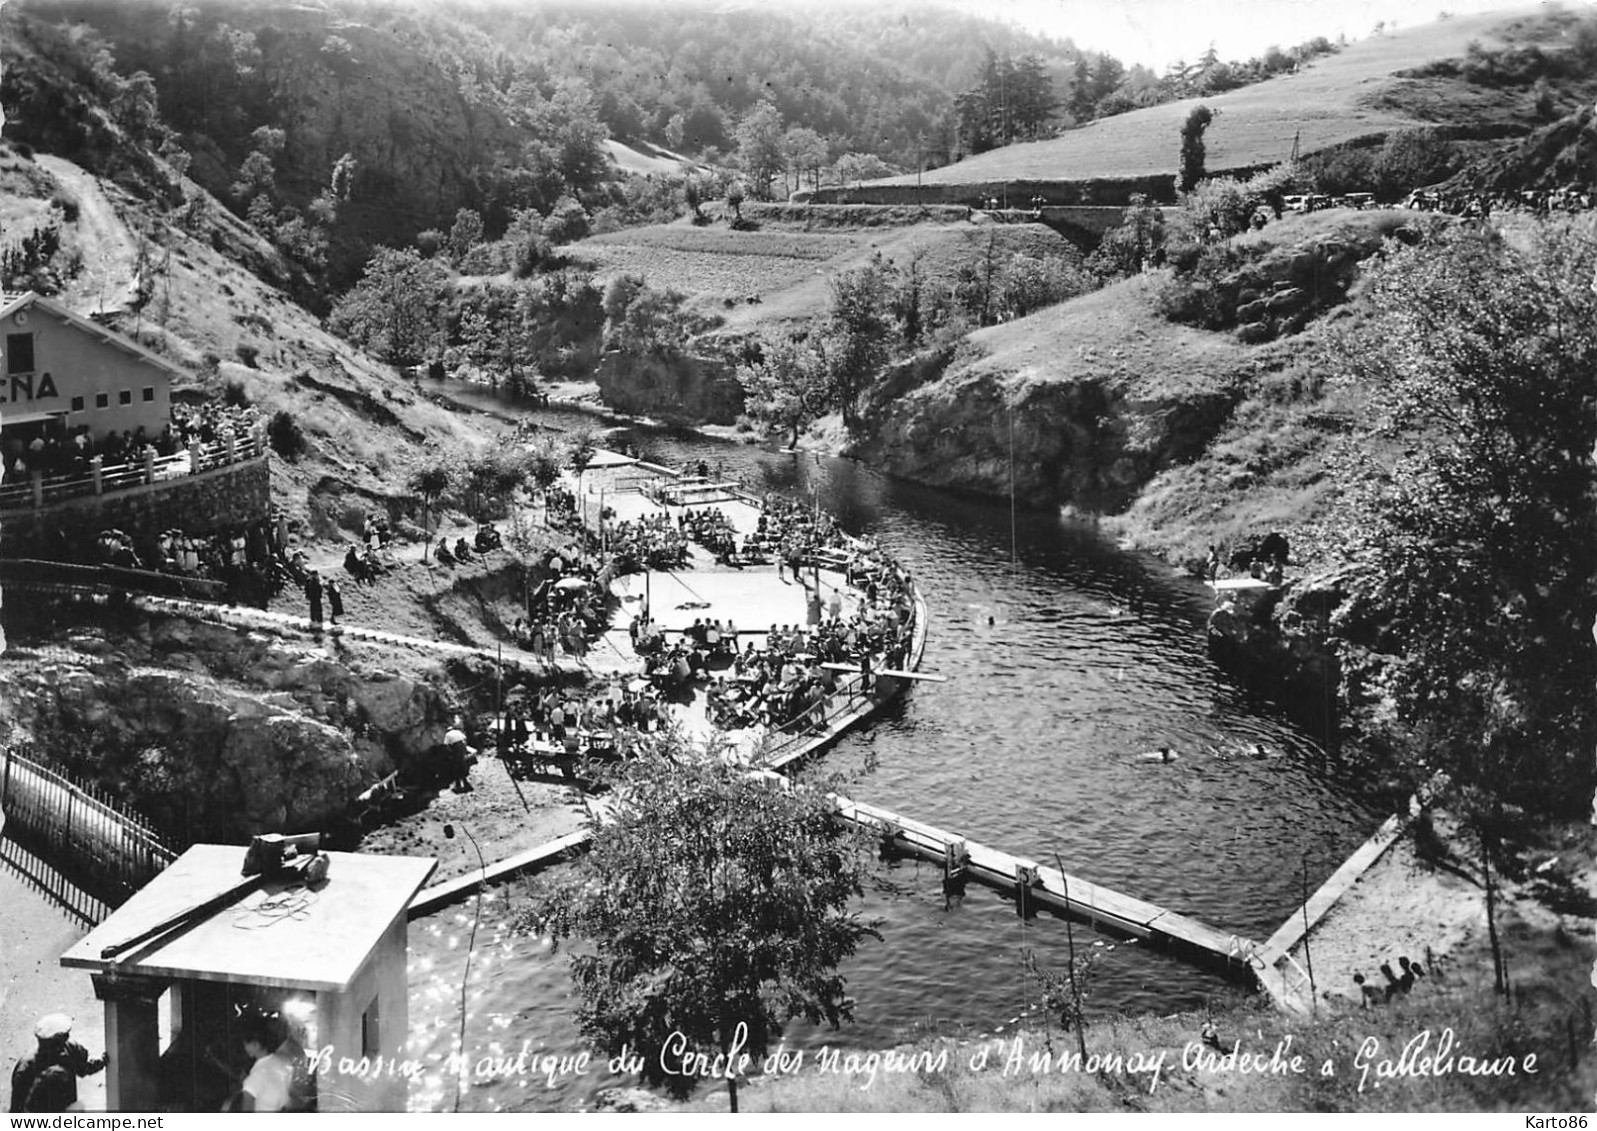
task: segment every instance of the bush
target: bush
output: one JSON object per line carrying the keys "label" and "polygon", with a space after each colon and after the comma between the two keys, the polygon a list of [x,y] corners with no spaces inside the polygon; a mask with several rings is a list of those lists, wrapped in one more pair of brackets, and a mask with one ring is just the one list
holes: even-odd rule
{"label": "bush", "polygon": [[235,353],[243,364],[253,369],[258,368],[259,347],[248,343],[239,343],[235,348]]}
{"label": "bush", "polygon": [[247,407],[251,402],[245,388],[243,382],[237,379],[230,379],[224,384],[223,395],[223,404],[234,407]]}
{"label": "bush", "polygon": [[285,410],[280,410],[273,415],[268,425],[268,439],[273,450],[279,455],[291,461],[297,461],[307,449],[308,445],[303,432],[294,416]]}

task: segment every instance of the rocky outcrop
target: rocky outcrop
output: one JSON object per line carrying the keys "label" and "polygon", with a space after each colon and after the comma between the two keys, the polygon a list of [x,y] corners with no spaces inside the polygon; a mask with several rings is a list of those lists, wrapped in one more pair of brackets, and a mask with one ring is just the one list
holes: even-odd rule
{"label": "rocky outcrop", "polygon": [[1348,578],[1342,573],[1333,573],[1288,580],[1282,587],[1221,591],[1208,623],[1209,648],[1217,661],[1288,705],[1317,730],[1335,731],[1344,698],[1338,641],[1335,635],[1334,616],[1348,599]]}
{"label": "rocky outcrop", "polygon": [[29,737],[49,756],[116,793],[159,825],[195,839],[238,840],[256,832],[318,830],[337,820],[358,793],[407,759],[426,755],[441,739],[451,713],[442,691],[415,678],[309,647],[181,619],[153,620],[141,642],[99,631],[80,631],[64,657],[0,669],[0,719],[16,734]]}
{"label": "rocky outcrop", "polygon": [[871,434],[854,453],[895,475],[934,486],[999,497],[1013,493],[1022,506],[1068,505],[1101,513],[1117,513],[1161,469],[1195,458],[1225,422],[1236,399],[1226,387],[1199,383],[1179,390],[1154,391],[1100,372],[1065,380],[1016,382],[1000,369],[971,364],[947,354],[907,362],[889,374],[871,412]]}
{"label": "rocky outcrop", "polygon": [[617,350],[606,351],[595,374],[603,404],[622,413],[651,417],[671,423],[734,425],[744,409],[744,390],[728,364],[715,358],[691,355],[650,353],[643,355]]}

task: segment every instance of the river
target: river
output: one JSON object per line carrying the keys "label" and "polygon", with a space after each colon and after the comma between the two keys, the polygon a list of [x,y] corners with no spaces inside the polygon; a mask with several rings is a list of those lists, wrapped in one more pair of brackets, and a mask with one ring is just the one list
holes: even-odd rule
{"label": "river", "polygon": [[[1271,704],[1250,694],[1209,659],[1204,636],[1209,591],[1159,562],[1122,552],[1088,523],[1009,507],[894,481],[856,463],[651,431],[609,433],[606,445],[633,442],[651,460],[677,466],[704,460],[755,488],[815,499],[851,532],[873,536],[913,573],[928,605],[931,629],[921,670],[947,677],[947,683],[918,685],[884,717],[821,759],[823,769],[848,775],[851,795],[1040,861],[1261,942],[1370,832],[1378,821],[1340,761]],[[976,885],[952,903],[941,893],[939,868],[906,860],[878,868],[862,913],[879,920],[882,942],[868,942],[845,969],[856,1017],[840,1031],[791,1028],[790,1044],[880,1048],[928,1031],[974,1034],[1004,1026],[1038,996],[1020,956],[1031,949],[1045,968],[1066,972],[1066,926],[1050,918],[1022,921],[1011,903]],[[518,896],[511,887],[485,903],[468,996],[466,1047],[476,1053],[580,1051],[563,956],[505,926]],[[1165,1012],[1196,1008],[1228,988],[1222,980],[1176,960],[1076,928],[1075,945],[1095,952],[1088,1011]],[[420,1055],[440,1057],[453,1050],[472,906],[468,903],[411,926],[413,1017]],[[546,1081],[514,1072],[461,1097],[461,1110],[568,1109],[611,1080],[594,1070]],[[450,1107],[454,1087],[435,1076],[413,1095],[413,1107]],[[1139,754],[1167,743],[1180,753],[1172,764],[1150,763]],[[565,414],[543,413],[559,427]]]}

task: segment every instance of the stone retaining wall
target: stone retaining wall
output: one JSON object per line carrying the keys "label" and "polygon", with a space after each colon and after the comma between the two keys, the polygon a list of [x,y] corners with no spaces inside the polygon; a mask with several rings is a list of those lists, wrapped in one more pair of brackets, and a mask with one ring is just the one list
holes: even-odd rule
{"label": "stone retaining wall", "polygon": [[8,510],[0,520],[0,556],[90,561],[95,559],[98,532],[114,527],[130,534],[139,545],[172,528],[196,535],[262,521],[270,516],[270,478],[268,458],[264,457],[153,484],[130,487],[101,495],[73,498],[34,509]]}

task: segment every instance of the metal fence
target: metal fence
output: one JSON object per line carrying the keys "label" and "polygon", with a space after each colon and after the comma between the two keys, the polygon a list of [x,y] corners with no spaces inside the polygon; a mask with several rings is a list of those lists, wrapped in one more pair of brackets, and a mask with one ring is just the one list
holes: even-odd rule
{"label": "metal fence", "polygon": [[[94,922],[129,898],[176,858],[177,852],[139,816],[95,786],[80,784],[22,752],[7,748],[0,771],[0,811],[4,816],[4,836],[29,854],[38,865],[28,877],[73,912]],[[10,861],[21,870],[27,865]]]}

